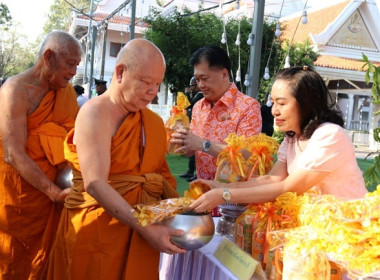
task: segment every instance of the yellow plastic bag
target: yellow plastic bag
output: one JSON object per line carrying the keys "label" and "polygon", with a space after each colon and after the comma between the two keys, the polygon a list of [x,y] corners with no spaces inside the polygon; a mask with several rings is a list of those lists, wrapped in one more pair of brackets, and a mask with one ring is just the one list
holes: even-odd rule
{"label": "yellow plastic bag", "polygon": [[279,145],[273,138],[261,133],[262,134],[252,136],[246,139],[246,143],[244,148],[250,152],[251,152],[251,156],[249,158],[245,163],[248,171],[246,175],[248,181],[254,176],[260,175],[261,176],[266,174],[270,171],[273,166],[273,157],[277,152]]}
{"label": "yellow plastic bag", "polygon": [[238,136],[234,133],[230,133],[225,140],[227,147],[219,153],[217,160],[217,169],[215,177],[215,181],[227,183],[238,182],[245,181],[246,173],[244,169],[245,161],[241,153],[241,149],[244,147],[245,136]]}
{"label": "yellow plastic bag", "polygon": [[167,150],[169,154],[176,154],[175,151],[181,147],[181,144],[174,144],[170,143],[171,134],[181,129],[189,130],[189,119],[186,113],[185,109],[191,105],[187,98],[182,92],[178,92],[177,99],[177,105],[172,108],[170,117],[165,124],[166,129],[167,133],[167,140],[168,146]]}
{"label": "yellow plastic bag", "polygon": [[253,204],[251,204],[243,214],[238,217],[235,223],[234,239],[234,243],[248,253],[251,254],[252,248],[251,249],[252,243],[252,222],[258,210],[258,206]]}

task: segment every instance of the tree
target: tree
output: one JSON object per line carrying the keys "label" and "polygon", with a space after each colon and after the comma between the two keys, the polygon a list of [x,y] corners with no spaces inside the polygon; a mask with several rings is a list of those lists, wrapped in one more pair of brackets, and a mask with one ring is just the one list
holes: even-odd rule
{"label": "tree", "polygon": [[26,36],[20,34],[16,32],[17,25],[7,32],[0,30],[0,77],[6,78],[24,71],[29,68],[33,65],[36,59],[37,53],[37,45],[35,44],[26,43]]}
{"label": "tree", "polygon": [[306,65],[312,68],[313,68],[314,63],[318,57],[319,55],[318,53],[313,50],[313,48],[310,43],[309,40],[305,40],[305,42],[303,43],[296,43],[290,46],[289,42],[284,43],[284,51],[288,53],[289,53],[290,60],[290,64],[293,65],[302,65],[300,66]]}
{"label": "tree", "polygon": [[[369,61],[368,57],[363,53],[363,62],[366,63],[362,66],[362,70],[367,67],[365,75],[365,79],[367,86],[371,81],[371,74],[372,76],[372,95],[374,107],[378,109],[380,105],[380,66],[375,66],[373,62]],[[375,190],[377,184],[380,184],[380,158],[379,151],[377,151],[377,155],[374,162],[364,173],[364,177],[367,189],[371,191]],[[378,143],[380,143],[380,127],[378,127],[373,129],[373,134],[374,140]],[[375,112],[375,116],[380,114],[380,110]]]}
{"label": "tree", "polygon": [[12,18],[10,14],[10,12],[6,4],[0,3],[0,28],[4,28],[4,30],[8,30],[11,25]]}
{"label": "tree", "polygon": [[[210,13],[186,15],[189,11],[185,10],[181,13],[177,10],[165,17],[161,15],[159,10],[152,10],[148,18],[144,20],[151,25],[145,33],[145,37],[155,43],[161,50],[166,58],[167,68],[164,82],[170,85],[172,91],[182,90],[187,86],[190,79],[193,74],[193,70],[189,63],[189,59],[192,53],[202,46],[209,45],[215,45],[227,50],[227,45],[232,64],[232,76],[235,78],[239,63],[239,47],[240,49],[241,82],[236,85],[244,92],[244,77],[247,72],[248,63],[249,59],[250,47],[246,42],[251,31],[252,19],[248,19],[244,17],[240,19],[227,19],[225,23],[225,27],[227,38],[227,44],[222,44],[221,41],[223,30],[223,19],[218,17],[214,14]],[[258,100],[262,101],[267,93],[269,93],[274,76],[283,64],[286,53],[281,47],[282,43],[281,40],[274,36],[276,24],[265,20],[263,28],[262,51],[260,66],[260,77],[263,77],[265,67],[269,58],[268,65],[272,79],[268,80],[260,79],[259,92]],[[299,52],[308,51],[304,57],[310,57],[310,61],[318,56],[314,53],[309,53],[312,48],[302,47]],[[240,47],[235,44],[239,28],[240,24],[241,42]],[[292,50],[297,47],[291,46]],[[269,55],[272,49],[270,60]]]}
{"label": "tree", "polygon": [[196,15],[186,17],[182,17],[178,11],[176,11],[167,17],[162,16],[158,10],[154,10],[150,15],[150,19],[146,19],[150,26],[145,35],[146,37],[157,45],[163,53],[166,59],[167,68],[164,82],[171,85],[171,90],[182,90],[188,83],[193,74],[192,69],[188,62],[192,53],[206,42],[211,45],[219,45],[220,38],[222,27],[222,23],[214,14],[207,14],[202,16]]}
{"label": "tree", "polygon": [[[43,28],[44,33],[46,34],[54,30],[68,30],[69,25],[71,21],[71,12],[75,9],[69,5],[67,1],[63,0],[55,0],[53,4],[50,6],[50,10],[48,15],[48,19]],[[89,12],[91,0],[71,0],[70,2],[74,7],[80,11],[87,13]]]}

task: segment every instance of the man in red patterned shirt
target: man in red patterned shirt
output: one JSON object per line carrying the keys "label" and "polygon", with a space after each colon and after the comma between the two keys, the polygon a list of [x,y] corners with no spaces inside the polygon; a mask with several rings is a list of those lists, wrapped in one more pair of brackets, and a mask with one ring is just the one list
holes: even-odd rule
{"label": "man in red patterned shirt", "polygon": [[172,135],[173,138],[172,143],[179,143],[183,145],[178,151],[186,151],[186,155],[191,157],[195,152],[196,162],[197,177],[202,179],[213,180],[216,172],[216,160],[219,153],[225,148],[224,139],[231,133],[235,133],[240,136],[243,135],[247,137],[260,133],[262,124],[260,106],[256,100],[240,92],[234,83],[230,81],[231,63],[229,58],[225,51],[218,47],[212,46],[199,48],[191,57],[190,62],[194,67],[194,75],[196,78],[198,86],[205,97],[195,104],[192,113],[192,121],[190,127],[190,131],[183,130]]}

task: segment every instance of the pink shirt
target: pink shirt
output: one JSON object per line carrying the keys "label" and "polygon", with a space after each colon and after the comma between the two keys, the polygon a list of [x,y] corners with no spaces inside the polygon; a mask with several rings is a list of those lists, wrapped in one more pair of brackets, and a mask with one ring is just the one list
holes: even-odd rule
{"label": "pink shirt", "polygon": [[[243,135],[247,137],[261,133],[261,115],[259,103],[254,99],[240,92],[233,82],[223,96],[217,101],[212,108],[211,102],[203,98],[195,104],[192,113],[192,120],[190,126],[190,131],[204,139],[218,143],[225,143],[224,140],[230,133],[235,132],[238,136]],[[206,153],[199,151],[195,151],[196,161],[197,177],[204,179],[213,180],[216,172],[216,158]]]}
{"label": "pink shirt", "polygon": [[304,169],[310,171],[324,171],[329,173],[316,187],[320,189],[322,194],[332,194],[338,197],[351,199],[360,198],[367,192],[361,170],[358,167],[352,142],[343,128],[335,124],[329,123],[324,123],[317,128],[310,139],[306,141],[297,141],[293,138],[286,138],[281,145],[278,151],[278,160],[287,163],[287,170],[288,174],[292,174],[296,169]]}

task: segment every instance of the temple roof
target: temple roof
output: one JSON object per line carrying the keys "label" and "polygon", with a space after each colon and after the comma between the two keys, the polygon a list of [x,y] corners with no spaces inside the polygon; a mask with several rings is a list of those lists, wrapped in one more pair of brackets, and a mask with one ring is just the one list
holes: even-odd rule
{"label": "temple roof", "polygon": [[374,2],[350,1],[346,1],[324,8],[308,12],[307,16],[308,20],[307,25],[300,22],[301,13],[294,16],[282,19],[281,24],[284,29],[281,35],[282,39],[287,40],[292,43],[309,41],[318,51],[320,55],[314,64],[321,67],[359,71],[365,62],[361,61],[363,52],[367,55],[372,62],[379,62],[374,64],[380,65],[380,41],[378,35],[380,31],[376,23],[376,17],[378,21],[379,10]]}

